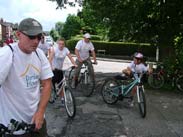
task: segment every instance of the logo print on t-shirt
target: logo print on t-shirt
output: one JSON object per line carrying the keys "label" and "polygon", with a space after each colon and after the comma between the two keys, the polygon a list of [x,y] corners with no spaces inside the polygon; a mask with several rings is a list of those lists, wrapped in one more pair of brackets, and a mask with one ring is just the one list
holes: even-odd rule
{"label": "logo print on t-shirt", "polygon": [[25,77],[26,84],[27,88],[33,88],[37,86],[39,79],[40,70],[35,66],[31,64],[29,64],[26,68],[24,72],[19,76],[24,77]]}
{"label": "logo print on t-shirt", "polygon": [[89,49],[88,45],[83,45],[82,50],[87,51],[89,51]]}

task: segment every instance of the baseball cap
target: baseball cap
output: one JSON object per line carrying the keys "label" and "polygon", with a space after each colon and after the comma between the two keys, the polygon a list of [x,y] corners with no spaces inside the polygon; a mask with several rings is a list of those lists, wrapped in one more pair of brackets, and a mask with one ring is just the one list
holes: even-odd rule
{"label": "baseball cap", "polygon": [[142,54],[138,52],[139,53],[135,53],[134,57],[137,58],[142,59],[143,58],[143,54]]}
{"label": "baseball cap", "polygon": [[88,39],[92,38],[91,37],[89,33],[85,33],[87,34],[84,34],[84,37]]}
{"label": "baseball cap", "polygon": [[18,27],[18,30],[29,36],[35,36],[39,34],[43,33],[42,26],[38,21],[32,18],[25,18],[27,19],[23,19],[20,23]]}

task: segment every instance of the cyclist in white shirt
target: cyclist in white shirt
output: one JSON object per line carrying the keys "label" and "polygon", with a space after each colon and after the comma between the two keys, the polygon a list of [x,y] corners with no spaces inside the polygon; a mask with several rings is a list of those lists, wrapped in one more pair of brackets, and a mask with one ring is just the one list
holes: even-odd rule
{"label": "cyclist in white shirt", "polygon": [[[37,48],[42,34],[42,26],[37,20],[30,18],[26,18],[20,22],[18,29],[16,33],[19,42],[15,43],[10,46],[3,47],[0,51],[0,64],[4,64],[0,68],[0,86],[1,84],[0,93],[0,122],[6,126],[10,123],[10,119],[14,119],[18,121],[23,121],[30,124],[35,122],[35,127],[38,132],[36,133],[26,133],[22,130],[14,133],[21,137],[27,136],[27,134],[31,134],[31,137],[45,137],[47,136],[45,116],[44,116],[46,109],[47,104],[49,100],[51,91],[51,79],[53,75],[49,62],[44,54],[41,50]],[[43,88],[40,92],[40,80]]]}
{"label": "cyclist in white shirt", "polygon": [[[134,54],[134,58],[132,62],[128,65],[126,69],[122,70],[123,73],[129,75],[127,76],[131,76],[133,72],[139,73],[143,73],[147,72],[151,73],[153,71],[145,65],[143,60],[144,58],[143,54],[139,52],[137,52]],[[129,104],[132,108],[134,105],[133,97],[136,92],[136,86],[134,89],[133,87],[132,94],[131,93],[132,97],[129,103]]]}
{"label": "cyclist in white shirt", "polygon": [[148,67],[146,66],[145,65],[143,61],[143,54],[139,52],[138,52],[134,54],[134,60],[129,64],[127,68],[123,70],[123,73],[130,75],[133,73],[131,72],[135,72],[140,73],[148,71]]}
{"label": "cyclist in white shirt", "polygon": [[90,57],[89,51],[90,53],[90,50],[93,57],[94,63],[95,64],[97,64],[95,51],[94,48],[94,47],[91,41],[90,40],[91,37],[89,33],[85,33],[83,37],[84,37],[82,40],[78,41],[76,46],[75,48],[75,52],[77,59],[76,58],[76,63],[78,66],[75,71],[74,82],[72,82],[72,88],[75,88],[81,68],[83,64],[84,63],[86,62],[88,64],[89,72],[93,77],[93,81],[95,81],[94,78],[94,71]]}
{"label": "cyclist in white shirt", "polygon": [[[54,75],[54,77],[52,79],[53,85],[55,89],[55,83],[59,83],[63,78],[63,72],[62,70],[64,61],[66,56],[67,56],[75,67],[77,67],[76,63],[75,62],[70,53],[70,52],[66,46],[65,48],[65,39],[63,38],[61,38],[57,40],[57,46],[56,46],[51,49],[51,53],[49,57],[49,59]],[[61,97],[63,97],[62,94]],[[62,91],[61,93],[63,93]]]}
{"label": "cyclist in white shirt", "polygon": [[43,34],[39,43],[38,48],[40,48],[45,54],[47,56],[50,54],[52,45],[48,44],[50,43],[45,42],[45,38],[44,34]]}

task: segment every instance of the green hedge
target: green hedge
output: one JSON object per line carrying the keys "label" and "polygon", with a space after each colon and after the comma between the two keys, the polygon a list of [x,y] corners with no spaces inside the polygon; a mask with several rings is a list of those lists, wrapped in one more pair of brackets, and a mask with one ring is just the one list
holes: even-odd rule
{"label": "green hedge", "polygon": [[[145,56],[155,58],[156,54],[156,49],[155,47],[150,45],[151,44],[141,43],[133,43],[117,42],[110,42],[96,41],[92,41],[94,45],[96,53],[97,53],[97,50],[102,49],[102,50],[106,50],[106,55],[123,56],[130,56],[134,54],[134,53],[138,51],[142,52]],[[72,51],[74,51],[76,45],[78,41],[78,39],[73,39],[75,40],[68,40],[67,43],[67,47]]]}

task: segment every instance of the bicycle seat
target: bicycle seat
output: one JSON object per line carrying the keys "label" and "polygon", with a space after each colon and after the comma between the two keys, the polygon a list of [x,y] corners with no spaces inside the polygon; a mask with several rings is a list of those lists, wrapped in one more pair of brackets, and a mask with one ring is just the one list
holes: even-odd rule
{"label": "bicycle seat", "polygon": [[114,76],[114,79],[119,80],[127,80],[128,78],[129,77],[125,75],[121,76],[123,75],[121,75]]}

